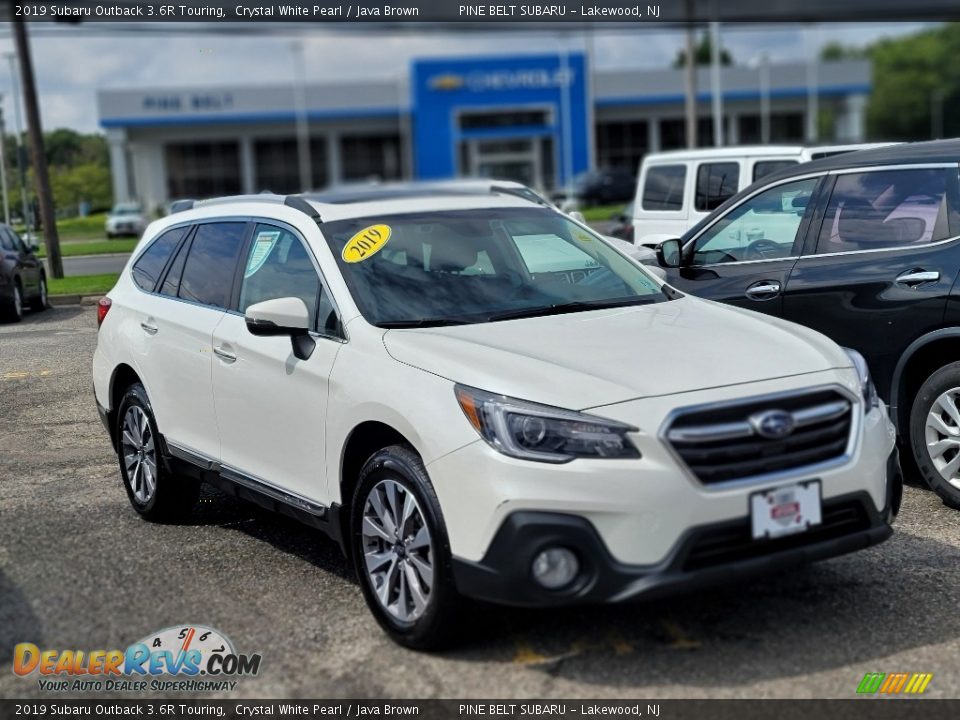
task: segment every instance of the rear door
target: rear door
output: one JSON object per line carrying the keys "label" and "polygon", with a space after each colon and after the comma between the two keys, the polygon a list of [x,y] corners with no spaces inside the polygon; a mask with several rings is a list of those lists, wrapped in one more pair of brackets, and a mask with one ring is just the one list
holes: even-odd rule
{"label": "rear door", "polygon": [[[210,460],[219,460],[220,442],[215,413],[212,380],[212,344],[213,332],[231,301],[241,252],[249,226],[247,222],[240,220],[208,222],[197,225],[192,235],[180,244],[180,249],[156,282],[156,290],[143,301],[139,310],[141,328],[148,349],[141,361],[150,384],[151,398],[160,428],[169,444]],[[138,268],[135,263],[133,279],[137,280]]]}
{"label": "rear door", "polygon": [[667,236],[678,237],[684,233],[689,226],[688,221],[689,204],[684,200],[689,194],[688,163],[681,161],[673,163],[653,164],[643,166],[635,204],[634,244],[644,244],[649,236]]}
{"label": "rear door", "polygon": [[850,170],[831,175],[824,202],[809,236],[804,253],[793,268],[784,297],[784,317],[820,331],[839,343],[859,350],[867,359],[881,395],[887,400],[896,362],[907,346],[918,337],[942,325],[947,298],[958,273],[960,247],[954,238],[960,231],[957,210],[960,197],[956,164]]}
{"label": "rear door", "polygon": [[813,215],[812,201],[822,181],[820,176],[783,181],[758,191],[727,211],[684,245],[682,267],[668,270],[668,282],[694,295],[773,315],[782,314],[782,292],[790,272],[800,253],[807,228]]}

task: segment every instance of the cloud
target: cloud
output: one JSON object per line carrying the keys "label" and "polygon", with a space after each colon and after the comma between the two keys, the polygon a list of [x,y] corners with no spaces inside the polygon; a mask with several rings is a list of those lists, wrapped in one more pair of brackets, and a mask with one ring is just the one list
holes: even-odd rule
{"label": "cloud", "polygon": [[[103,88],[154,88],[174,86],[214,86],[289,82],[292,75],[291,36],[241,33],[171,35],[106,31],[103,25],[51,30],[34,24],[30,26],[44,128],[69,127],[88,132],[97,130],[96,90]],[[495,33],[449,33],[395,32],[387,34],[323,33],[296,35],[304,44],[308,81],[318,82],[369,77],[397,77],[415,57],[552,52],[565,45],[575,51],[592,45],[595,68],[668,68],[685,41],[683,30],[600,30],[588,41],[586,31],[573,31],[561,37],[557,33],[512,31]],[[880,37],[911,32],[923,27],[922,23],[904,24],[869,23],[820,25],[806,31],[790,26],[724,26],[723,43],[740,63],[766,51],[774,62],[805,58],[811,41],[815,48],[831,40],[860,46]],[[8,128],[13,126],[7,69],[0,64],[0,88],[6,89],[4,102]],[[0,51],[10,50],[10,39],[0,43]]]}

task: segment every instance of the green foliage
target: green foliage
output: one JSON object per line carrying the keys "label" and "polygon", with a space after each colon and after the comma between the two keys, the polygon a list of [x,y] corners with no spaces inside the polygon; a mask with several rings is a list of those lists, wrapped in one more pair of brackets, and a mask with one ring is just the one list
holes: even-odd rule
{"label": "green foliage", "polygon": [[866,48],[845,45],[838,42],[829,42],[821,50],[820,59],[825,62],[858,59],[866,59],[868,55]]}
{"label": "green foliage", "polygon": [[[709,32],[704,31],[701,35],[694,47],[694,60],[696,65],[709,65],[712,61],[711,55],[712,49],[712,44]],[[720,47],[719,57],[721,65],[726,66],[732,65],[733,61],[731,53],[725,48]],[[674,69],[679,69],[686,66],[686,49],[678,51],[673,64]]]}
{"label": "green foliage", "polygon": [[929,139],[932,135],[932,109],[942,102],[943,137],[954,137],[960,135],[960,64],[956,61],[960,54],[960,28],[952,23],[900,38],[880,40],[867,50],[873,66],[873,90],[867,113],[868,132],[871,137],[880,139],[901,140]]}
{"label": "green foliage", "polygon": [[68,294],[91,295],[101,295],[111,290],[116,283],[119,276],[118,272],[110,274],[71,276],[60,279],[48,278],[48,291],[50,295],[64,295]]}

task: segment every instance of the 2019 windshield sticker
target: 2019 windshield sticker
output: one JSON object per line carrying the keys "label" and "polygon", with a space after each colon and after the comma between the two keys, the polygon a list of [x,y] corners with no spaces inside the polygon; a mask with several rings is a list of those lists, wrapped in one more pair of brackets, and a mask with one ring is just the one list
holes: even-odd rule
{"label": "2019 windshield sticker", "polygon": [[367,260],[383,248],[391,236],[392,230],[390,226],[383,224],[378,224],[364,228],[352,236],[347,242],[342,251],[341,256],[346,263],[355,263]]}

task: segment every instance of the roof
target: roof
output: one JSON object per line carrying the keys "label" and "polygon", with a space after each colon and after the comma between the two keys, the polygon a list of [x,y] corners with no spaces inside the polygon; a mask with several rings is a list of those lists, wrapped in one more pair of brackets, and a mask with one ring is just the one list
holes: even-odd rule
{"label": "roof", "polygon": [[662,161],[671,161],[752,157],[779,156],[794,156],[799,157],[805,146],[801,145],[739,145],[719,148],[702,148],[686,150],[677,150],[649,153],[644,158],[644,162]]}

